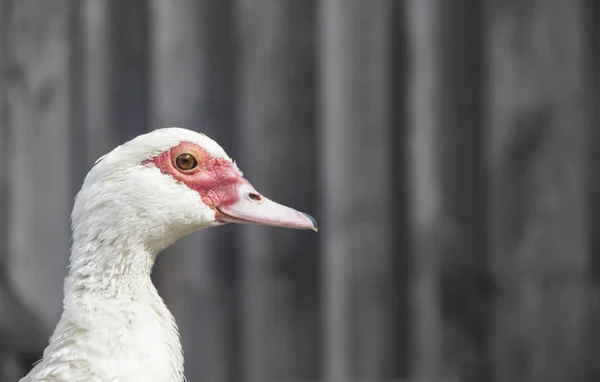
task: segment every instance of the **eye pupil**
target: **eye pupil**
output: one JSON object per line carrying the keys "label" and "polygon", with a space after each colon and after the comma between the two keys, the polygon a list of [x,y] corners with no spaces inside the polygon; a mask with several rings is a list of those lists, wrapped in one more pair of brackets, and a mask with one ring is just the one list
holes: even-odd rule
{"label": "eye pupil", "polygon": [[179,169],[183,171],[188,171],[192,170],[198,166],[198,162],[194,156],[188,153],[183,153],[176,157],[175,163],[178,168]]}

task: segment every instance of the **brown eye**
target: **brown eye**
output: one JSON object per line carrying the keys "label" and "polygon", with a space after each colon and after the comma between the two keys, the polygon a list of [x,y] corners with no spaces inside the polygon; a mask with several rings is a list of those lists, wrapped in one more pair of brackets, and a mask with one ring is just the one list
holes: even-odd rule
{"label": "brown eye", "polygon": [[198,166],[198,162],[196,158],[191,154],[187,153],[183,153],[179,155],[178,155],[175,161],[175,163],[178,169],[182,171],[186,172],[190,171],[194,169]]}

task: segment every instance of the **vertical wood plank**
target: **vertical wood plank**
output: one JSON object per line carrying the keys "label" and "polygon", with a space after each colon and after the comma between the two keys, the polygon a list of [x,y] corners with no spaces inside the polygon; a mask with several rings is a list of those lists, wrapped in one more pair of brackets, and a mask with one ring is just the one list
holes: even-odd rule
{"label": "vertical wood plank", "polygon": [[589,286],[587,275],[588,257],[586,168],[589,122],[584,100],[587,81],[583,76],[585,1],[519,2],[489,1],[488,6],[488,67],[490,82],[489,113],[489,152],[492,265],[496,290],[491,327],[492,381],[582,381],[586,379],[588,344],[586,329]]}
{"label": "vertical wood plank", "polygon": [[111,23],[111,27],[109,31],[109,41],[111,49],[110,60],[111,124],[117,140],[122,143],[148,131],[150,127],[150,88],[149,73],[151,65],[150,45],[149,41],[151,29],[150,20],[150,6],[147,0],[130,0],[126,1],[114,0],[109,0],[109,16]]}
{"label": "vertical wood plank", "polygon": [[[0,221],[0,380],[16,380],[26,372],[27,362],[23,359],[28,356],[37,356],[38,352],[42,350],[46,343],[46,334],[37,319],[28,312],[15,294],[8,275],[10,260],[8,244],[8,228],[11,222],[8,216],[8,194],[10,182],[8,169],[9,147],[9,127],[5,118],[6,103],[3,95],[0,102],[0,163],[5,164],[0,166],[0,216],[4,217]],[[8,2],[3,0],[0,3],[0,36],[6,36],[9,16]],[[4,37],[0,42],[0,72],[5,73],[5,62],[7,50],[7,41]],[[0,89],[4,90],[4,74],[0,78]]]}
{"label": "vertical wood plank", "polygon": [[[72,176],[71,193],[74,198],[81,187],[85,177],[97,159],[121,143],[116,138],[119,127],[113,117],[113,81],[114,69],[112,65],[115,50],[111,41],[111,30],[119,27],[112,24],[110,13],[111,1],[82,0],[74,2],[73,35],[71,62],[72,68],[71,75],[73,79],[71,99],[72,111],[72,124],[70,134],[71,148],[72,164]],[[124,125],[120,129],[127,129]]]}
{"label": "vertical wood plank", "polygon": [[[596,128],[600,125],[600,110],[593,106],[600,104],[600,72],[598,68],[600,64],[600,2],[588,2],[588,7],[584,21],[587,34],[585,74],[591,86],[589,90],[590,122],[590,136],[589,143],[590,157],[589,192],[591,205],[589,216],[590,264],[589,268],[591,277],[590,315],[589,319],[590,327],[590,348],[589,360],[595,360],[600,358],[600,327],[594,323],[600,322],[600,235],[595,234],[600,228],[600,178],[597,174],[600,167],[600,129]],[[600,380],[600,362],[590,362],[590,381]]]}
{"label": "vertical wood plank", "polygon": [[70,2],[66,0],[43,2],[25,0],[12,2],[8,8],[8,24],[6,28],[6,40],[4,105],[6,126],[9,130],[8,164],[10,181],[8,193],[8,215],[9,219],[8,244],[11,256],[9,274],[18,294],[49,329],[54,325],[61,312],[62,288],[69,253],[70,167],[69,152],[70,104],[70,68],[69,63],[70,35],[69,31],[71,11]]}
{"label": "vertical wood plank", "polygon": [[[440,1],[439,58],[434,64],[439,67],[441,84],[437,134],[437,154],[439,158],[442,206],[442,215],[439,220],[443,225],[440,250],[438,260],[441,273],[440,289],[443,320],[443,361],[446,378],[468,382],[473,381],[486,382],[490,380],[487,342],[489,301],[491,295],[486,246],[485,213],[485,153],[483,48],[484,40],[483,29],[484,3],[478,0]],[[433,112],[427,105],[422,105],[424,114]]]}
{"label": "vertical wood plank", "polygon": [[[110,1],[83,0],[81,7],[79,17],[81,24],[81,57],[80,63],[82,108],[83,114],[82,125],[76,128],[85,136],[85,151],[82,156],[86,158],[83,176],[87,173],[95,161],[121,143],[116,140],[117,134],[114,130],[127,128],[123,126],[114,126],[120,123],[113,118],[112,97],[114,97],[112,77],[114,69],[111,65],[115,51],[111,43],[110,32],[113,28],[118,28],[110,18]],[[80,188],[83,179],[75,188]]]}
{"label": "vertical wood plank", "polygon": [[[71,61],[72,65],[71,75],[74,80],[71,100],[72,106],[72,127],[70,133],[72,156],[78,159],[73,161],[73,193],[77,192],[81,186],[84,177],[98,158],[124,142],[148,130],[149,94],[148,67],[150,66],[148,45],[150,29],[148,21],[148,7],[145,1],[134,0],[124,3],[117,0],[98,1],[90,0],[74,1],[73,33]],[[121,20],[132,20],[125,23]]]}
{"label": "vertical wood plank", "polygon": [[[218,141],[231,156],[233,150],[231,146],[233,116],[232,101],[232,78],[231,1],[212,2],[191,0],[172,2],[157,0],[152,2],[152,126],[156,128],[174,126],[198,130]],[[183,239],[159,257],[155,272],[158,288],[177,321],[186,358],[186,378],[191,381],[239,381],[236,363],[234,320],[236,301],[236,294],[232,264],[234,245],[232,227],[222,227],[217,229],[207,229]]]}
{"label": "vertical wood plank", "polygon": [[30,313],[15,294],[11,285],[8,284],[6,280],[0,280],[0,339],[3,339],[0,348],[0,352],[4,351],[7,355],[31,357],[37,357],[47,344],[47,333],[37,318]]}
{"label": "vertical wood plank", "polygon": [[369,2],[355,1],[325,0],[319,9],[322,40],[320,44],[322,92],[321,178],[323,189],[322,209],[324,214],[321,237],[323,241],[325,360],[326,377],[332,381],[346,381],[358,378],[389,378],[396,365],[396,344],[388,339],[393,338],[399,322],[393,311],[398,292],[394,288],[394,257],[399,255],[392,249],[392,217],[389,212],[392,205],[392,151],[396,149],[391,141],[391,61],[392,2],[383,0]]}
{"label": "vertical wood plank", "polygon": [[[314,1],[295,2],[291,1],[243,0],[237,3],[237,37],[240,50],[238,76],[239,128],[236,132],[242,170],[255,187],[267,197],[305,212],[314,213],[316,208],[316,165],[318,158],[315,135],[316,109],[315,99],[316,93],[314,37],[315,33]],[[318,289],[316,235],[311,232],[259,227],[242,227],[241,231],[240,252],[243,345],[242,350],[243,380],[251,382],[286,380],[311,380],[317,378],[320,347],[318,341]]]}
{"label": "vertical wood plank", "polygon": [[[4,97],[0,96],[2,101],[0,101],[0,163],[7,163],[8,153],[8,143],[9,131],[5,120],[6,113],[4,112],[5,106]],[[8,219],[0,219],[0,277],[5,278],[5,273],[7,265],[8,253],[7,239]],[[7,166],[0,166],[0,216],[8,216],[7,204],[9,177]],[[4,37],[8,21],[7,12],[8,7],[5,0],[0,0],[0,34]],[[0,69],[1,73],[5,73],[6,38],[0,38]],[[4,89],[4,74],[0,78],[0,89]]]}
{"label": "vertical wood plank", "polygon": [[441,146],[441,92],[442,88],[441,55],[441,0],[419,1],[407,1],[408,56],[410,60],[407,89],[409,96],[407,145],[408,143],[408,173],[411,239],[413,258],[413,293],[414,341],[415,351],[412,374],[416,380],[436,381],[442,379],[442,333],[440,289],[440,264],[442,244],[445,228],[443,211],[442,188],[442,161],[439,150]]}
{"label": "vertical wood plank", "polygon": [[2,347],[0,345],[0,381],[16,381],[23,377],[26,373],[26,370],[23,366],[20,359],[17,355],[2,351]]}

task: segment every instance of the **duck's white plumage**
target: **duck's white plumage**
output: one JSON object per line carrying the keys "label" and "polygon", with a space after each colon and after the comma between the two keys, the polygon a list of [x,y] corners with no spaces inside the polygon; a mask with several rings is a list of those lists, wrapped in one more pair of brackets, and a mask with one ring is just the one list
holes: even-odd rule
{"label": "duck's white plumage", "polygon": [[[69,270],[64,286],[63,312],[41,360],[22,381],[164,381],[183,381],[183,357],[177,328],[174,319],[151,282],[150,275],[157,254],[178,239],[196,230],[229,222],[245,222],[316,230],[316,222],[309,216],[261,197],[244,178],[233,162],[216,142],[202,134],[179,128],[164,128],[138,137],[118,147],[98,160],[87,176],[75,202],[71,217],[73,237]],[[212,158],[204,170],[200,164],[194,174],[178,173],[171,157],[180,145],[191,145],[192,153],[202,152],[205,158]],[[169,160],[152,162],[163,155]]]}
{"label": "duck's white plumage", "polygon": [[[185,129],[167,128],[143,135],[115,149],[98,161],[86,178],[76,200],[72,214],[73,239],[70,270],[64,286],[64,310],[41,360],[22,381],[181,381],[183,374],[183,358],[177,329],[174,320],[150,280],[151,268],[158,252],[185,234],[199,228],[201,224],[212,220],[214,213],[187,187],[165,176],[156,167],[143,166],[143,161],[161,153],[183,141],[193,142],[203,147],[213,155],[227,158],[225,152],[217,143],[205,136]],[[177,225],[179,229],[166,230]]]}

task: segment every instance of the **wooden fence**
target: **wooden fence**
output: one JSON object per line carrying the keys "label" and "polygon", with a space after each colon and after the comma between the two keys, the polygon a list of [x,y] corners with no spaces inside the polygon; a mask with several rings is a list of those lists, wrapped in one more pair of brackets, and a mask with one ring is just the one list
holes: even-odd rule
{"label": "wooden fence", "polygon": [[600,87],[600,5],[592,0],[507,1],[493,0],[0,0],[0,381],[16,381],[40,355],[59,316],[69,248],[69,215],[74,195],[95,159],[115,146],[149,129],[177,125],[201,131],[218,140],[262,193],[315,215],[321,226],[319,234],[255,227],[227,227],[195,233],[166,251],[155,266],[154,280],[177,320],[182,336],[189,382],[352,381],[572,382],[600,380],[600,333],[595,327],[600,317],[600,236],[594,234],[600,223],[600,116],[595,105]]}

